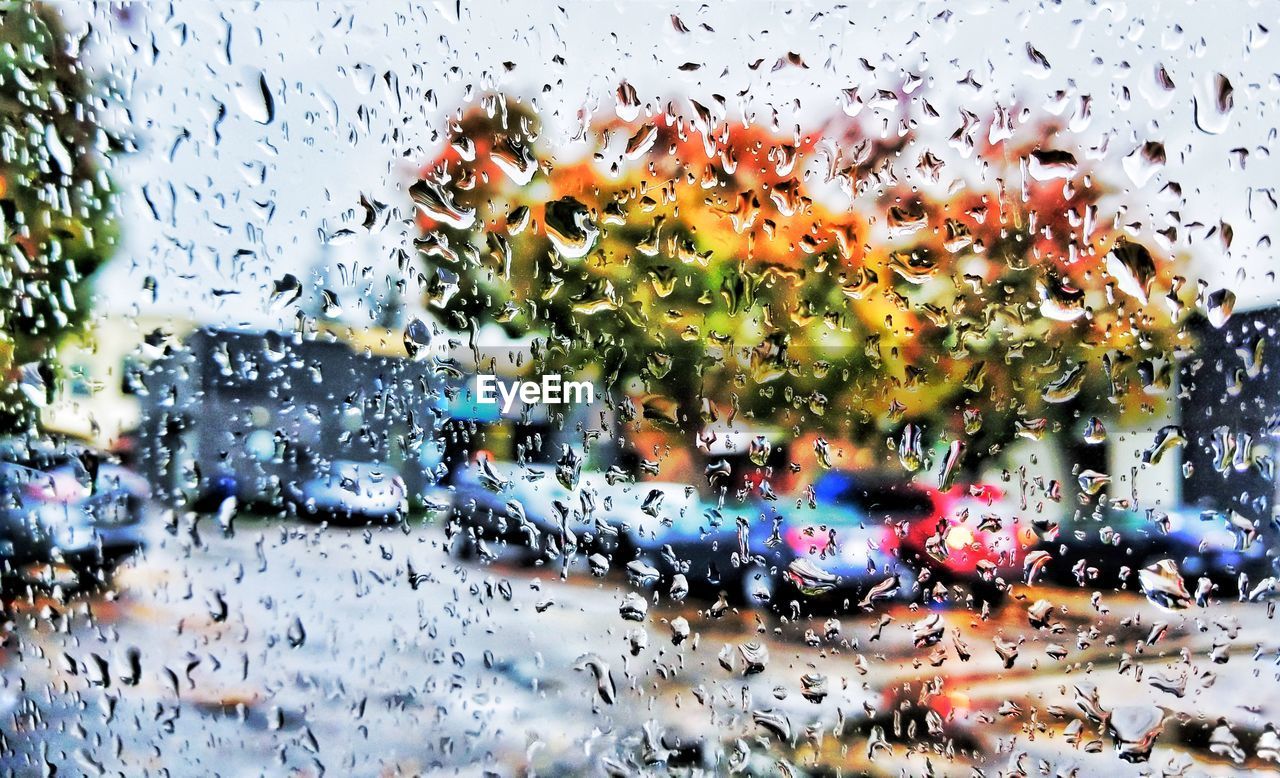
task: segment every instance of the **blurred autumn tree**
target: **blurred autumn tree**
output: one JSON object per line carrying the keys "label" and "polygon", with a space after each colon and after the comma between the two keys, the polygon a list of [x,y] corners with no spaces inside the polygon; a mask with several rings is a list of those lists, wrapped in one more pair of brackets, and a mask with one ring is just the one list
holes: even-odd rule
{"label": "blurred autumn tree", "polygon": [[82,325],[87,312],[89,275],[109,256],[115,244],[111,185],[100,165],[111,141],[96,121],[102,99],[77,59],[81,42],[67,33],[54,10],[42,4],[25,2],[0,5],[0,175],[0,221],[6,241],[0,263],[0,354],[0,427],[10,432],[35,422],[30,406],[44,399],[53,379],[51,360],[58,337]]}
{"label": "blurred autumn tree", "polygon": [[[577,141],[587,152],[564,162],[539,144],[537,117],[520,102],[492,95],[455,119],[449,146],[410,191],[420,211],[421,248],[433,269],[428,292],[460,329],[497,321],[514,333],[545,333],[549,344],[540,369],[598,370],[611,388],[640,398],[645,418],[691,433],[719,413],[871,443],[925,428],[933,442],[948,438],[985,457],[1018,436],[1040,437],[1087,414],[1111,418],[1138,409],[1166,390],[1181,309],[1171,260],[1126,239],[1098,181],[1079,166],[1055,126],[1040,124],[987,129],[967,119],[938,156],[908,132],[879,141],[842,116],[811,134],[783,138],[757,126],[728,123],[698,103],[671,104],[660,114],[594,124]],[[901,452],[909,470],[923,465],[911,452]]]}

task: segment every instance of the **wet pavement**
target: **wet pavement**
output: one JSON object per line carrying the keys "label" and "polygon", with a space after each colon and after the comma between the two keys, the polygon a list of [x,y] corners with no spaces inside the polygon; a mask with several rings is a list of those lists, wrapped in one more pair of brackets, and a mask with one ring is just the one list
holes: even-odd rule
{"label": "wet pavement", "polygon": [[[675,604],[649,594],[639,622],[621,613],[635,589],[619,577],[523,566],[513,561],[482,563],[451,558],[437,525],[358,529],[241,520],[229,538],[208,518],[197,532],[160,533],[149,552],[120,571],[113,591],[11,602],[3,665],[5,768],[19,774],[341,774],[630,774],[702,767],[713,773],[874,774],[1104,774],[1234,775],[1277,767],[1267,727],[1280,719],[1280,701],[1252,692],[1272,686],[1280,673],[1280,645],[1269,603],[1220,603],[1170,614],[1129,592],[1021,588],[986,618],[961,606],[889,607],[794,619],[698,600]],[[1148,762],[1125,762],[1117,743],[1128,753],[1152,744]]]}

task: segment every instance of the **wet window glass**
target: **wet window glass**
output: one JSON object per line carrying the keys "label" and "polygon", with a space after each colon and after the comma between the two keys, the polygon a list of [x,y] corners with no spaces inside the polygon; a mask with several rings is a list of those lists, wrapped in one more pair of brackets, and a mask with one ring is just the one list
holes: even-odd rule
{"label": "wet window glass", "polygon": [[1280,63],[1271,6],[1100,4],[479,3],[2,3],[0,19],[0,773],[18,775],[1236,775],[1280,770],[1280,639],[1276,638],[1280,287],[1274,262]]}

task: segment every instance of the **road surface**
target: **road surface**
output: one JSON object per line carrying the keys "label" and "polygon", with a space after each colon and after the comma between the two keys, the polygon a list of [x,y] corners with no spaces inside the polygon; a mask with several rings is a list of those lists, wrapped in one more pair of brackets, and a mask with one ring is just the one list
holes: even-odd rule
{"label": "road surface", "polygon": [[[361,529],[243,519],[229,537],[209,518],[173,534],[160,532],[150,551],[119,572],[113,589],[65,597],[44,595],[11,601],[3,651],[4,768],[18,774],[400,775],[640,774],[687,766],[718,774],[972,774],[1139,774],[1232,775],[1277,768],[1266,727],[1280,720],[1280,700],[1261,692],[1277,683],[1280,644],[1271,604],[1224,603],[1167,613],[1134,594],[1023,587],[987,618],[961,607],[891,607],[793,620],[701,600],[678,603],[636,589],[619,577],[523,566],[455,560],[436,525]],[[1148,761],[1125,762],[1116,744],[1140,750],[1151,739]],[[630,594],[648,604],[642,615]]]}

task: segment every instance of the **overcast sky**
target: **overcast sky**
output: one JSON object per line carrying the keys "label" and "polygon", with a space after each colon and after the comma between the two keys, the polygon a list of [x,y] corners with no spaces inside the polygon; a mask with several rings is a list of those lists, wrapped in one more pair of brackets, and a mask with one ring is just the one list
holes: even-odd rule
{"label": "overcast sky", "polygon": [[[688,96],[710,105],[714,93],[728,98],[729,115],[806,126],[841,109],[841,92],[849,87],[898,89],[914,73],[942,119],[922,132],[922,143],[944,147],[964,105],[989,114],[994,103],[1044,109],[1060,91],[1066,119],[1087,95],[1092,115],[1075,136],[1078,156],[1107,139],[1106,156],[1095,164],[1115,184],[1133,189],[1131,218],[1149,231],[1176,224],[1199,278],[1234,289],[1245,306],[1280,300],[1269,235],[1277,229],[1276,182],[1280,180],[1274,124],[1280,91],[1280,44],[1267,40],[1275,6],[1236,4],[1228,14],[1214,3],[1081,3],[1008,5],[977,2],[804,5],[788,3],[473,3],[453,3],[213,3],[199,1],[132,5],[125,19],[105,7],[80,20],[94,24],[93,56],[99,70],[122,82],[141,151],[119,164],[126,247],[98,281],[101,309],[176,314],[207,321],[271,324],[268,295],[274,278],[355,262],[386,270],[393,250],[411,237],[395,227],[372,237],[343,237],[342,229],[358,226],[362,193],[410,214],[404,190],[418,166],[438,149],[445,113],[485,89],[538,98],[552,138],[567,139],[580,116],[613,113],[615,88],[625,78],[647,103]],[[1147,182],[1126,173],[1121,160],[1143,142],[1162,141],[1169,161]],[[1231,82],[1234,108],[1224,116],[1205,109],[1197,123],[1195,102],[1208,107],[1217,74]],[[1235,230],[1230,250],[1205,232],[1222,220]],[[808,66],[772,67],[792,52]],[[1182,199],[1160,192],[1170,180],[1182,184]],[[1160,65],[1174,85],[1168,92],[1156,83]],[[982,90],[958,84],[969,72]],[[147,275],[156,280],[155,295],[144,289]],[[1047,67],[1028,54],[1028,44],[1044,57]]]}

